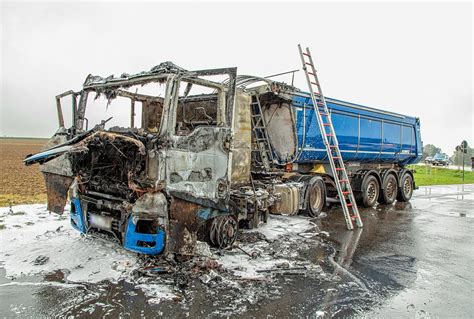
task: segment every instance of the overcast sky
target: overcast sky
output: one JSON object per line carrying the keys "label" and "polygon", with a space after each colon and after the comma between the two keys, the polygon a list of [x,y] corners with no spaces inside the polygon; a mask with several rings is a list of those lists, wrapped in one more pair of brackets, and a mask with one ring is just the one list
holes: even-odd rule
{"label": "overcast sky", "polygon": [[[213,3],[101,3],[2,3],[0,135],[50,137],[57,128],[54,95],[70,89],[78,90],[89,73],[106,76],[112,74],[131,73],[149,69],[160,62],[170,60],[187,69],[198,69],[237,66],[240,74],[267,75],[300,68],[297,43],[309,46],[316,61],[325,95],[382,109],[420,117],[424,144],[433,143],[449,154],[463,138],[473,144],[472,55],[472,3],[464,3],[259,3],[223,4]],[[302,72],[296,74],[296,84],[301,88],[306,88]]]}

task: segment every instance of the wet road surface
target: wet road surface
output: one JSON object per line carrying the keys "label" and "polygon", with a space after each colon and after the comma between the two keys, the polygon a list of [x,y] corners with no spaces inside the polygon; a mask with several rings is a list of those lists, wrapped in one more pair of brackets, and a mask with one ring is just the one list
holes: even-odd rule
{"label": "wet road surface", "polygon": [[[474,312],[473,300],[474,228],[474,185],[420,187],[411,202],[360,210],[365,228],[352,231],[346,231],[342,214],[337,208],[327,212],[327,216],[315,221],[297,217],[292,225],[287,226],[288,219],[278,216],[259,232],[268,238],[263,242],[256,239],[253,232],[246,232],[241,240],[245,251],[261,251],[263,256],[253,260],[236,250],[220,253],[213,250],[216,260],[225,267],[195,274],[183,268],[171,274],[144,279],[133,274],[112,281],[100,278],[100,270],[90,272],[87,268],[102,258],[101,268],[120,258],[112,268],[116,272],[133,267],[134,256],[121,256],[121,247],[104,246],[86,239],[77,239],[73,233],[58,238],[53,231],[50,239],[74,244],[74,254],[65,256],[66,269],[54,270],[54,255],[49,256],[39,272],[22,276],[15,275],[15,267],[24,267],[20,262],[31,264],[30,259],[44,253],[35,248],[28,254],[5,250],[0,251],[0,317],[62,317],[68,315],[78,317],[216,317],[241,315],[247,317],[289,317],[338,318],[342,317],[427,318],[470,318]],[[0,231],[2,246],[7,242],[16,243],[19,238],[9,238]],[[89,249],[95,249],[94,258],[88,263]],[[107,256],[109,250],[115,250],[117,255]],[[69,262],[78,255],[78,262]],[[81,280],[81,271],[88,275]],[[51,253],[64,254],[55,246],[59,250]]]}

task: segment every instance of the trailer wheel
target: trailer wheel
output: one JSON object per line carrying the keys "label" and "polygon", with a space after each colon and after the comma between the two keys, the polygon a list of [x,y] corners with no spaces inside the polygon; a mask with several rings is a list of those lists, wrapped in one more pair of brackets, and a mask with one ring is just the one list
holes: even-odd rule
{"label": "trailer wheel", "polygon": [[405,173],[402,177],[401,182],[401,186],[398,191],[397,200],[403,202],[407,202],[411,199],[413,192],[414,187],[413,183],[413,179],[412,177],[409,173]]}
{"label": "trailer wheel", "polygon": [[309,216],[314,217],[318,217],[321,213],[325,203],[326,195],[326,188],[324,182],[321,178],[317,177],[310,180],[307,190],[305,198],[306,202],[306,207],[305,211]]}
{"label": "trailer wheel", "polygon": [[373,175],[370,175],[365,178],[362,188],[362,206],[365,207],[370,207],[374,206],[377,202],[379,196],[380,190],[380,186],[377,178]]}
{"label": "trailer wheel", "polygon": [[383,181],[384,186],[379,197],[379,202],[382,204],[390,205],[390,204],[394,203],[397,197],[398,193],[398,188],[397,181],[396,177],[392,174],[387,174],[389,175],[386,175]]}

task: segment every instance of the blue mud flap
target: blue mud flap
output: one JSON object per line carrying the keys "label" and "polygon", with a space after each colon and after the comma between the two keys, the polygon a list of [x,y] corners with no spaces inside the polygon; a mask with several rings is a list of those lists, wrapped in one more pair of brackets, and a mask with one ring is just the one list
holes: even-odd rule
{"label": "blue mud flap", "polygon": [[84,234],[86,233],[86,225],[84,219],[84,215],[82,209],[81,203],[79,198],[71,198],[70,219],[71,224],[73,228]]}
{"label": "blue mud flap", "polygon": [[[165,233],[159,226],[157,229],[155,234],[150,234],[138,233],[136,229],[136,224],[134,224],[132,218],[131,214],[127,223],[127,227],[125,236],[125,240],[123,246],[127,249],[136,252],[144,254],[152,255],[156,255],[160,254],[164,251],[165,243]],[[143,245],[145,242],[146,246]]]}

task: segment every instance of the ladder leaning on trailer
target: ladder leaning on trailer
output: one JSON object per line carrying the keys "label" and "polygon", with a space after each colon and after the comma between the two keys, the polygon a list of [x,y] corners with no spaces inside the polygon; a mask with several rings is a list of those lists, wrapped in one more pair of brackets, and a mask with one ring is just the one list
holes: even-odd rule
{"label": "ladder leaning on trailer", "polygon": [[270,166],[273,161],[273,156],[267,131],[267,125],[265,121],[260,101],[257,94],[253,94],[251,97],[251,108],[252,130],[254,141],[256,148],[253,149],[257,156],[260,167],[261,168],[267,171],[269,171],[271,167]]}
{"label": "ladder leaning on trailer", "polygon": [[304,71],[308,85],[313,105],[315,116],[318,122],[323,142],[325,146],[332,173],[345,218],[347,228],[352,231],[353,227],[353,219],[358,227],[363,226],[355,199],[340,151],[338,142],[331,118],[321,87],[316,69],[308,47],[304,52],[300,44],[298,47]]}

